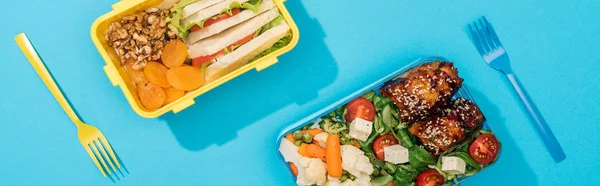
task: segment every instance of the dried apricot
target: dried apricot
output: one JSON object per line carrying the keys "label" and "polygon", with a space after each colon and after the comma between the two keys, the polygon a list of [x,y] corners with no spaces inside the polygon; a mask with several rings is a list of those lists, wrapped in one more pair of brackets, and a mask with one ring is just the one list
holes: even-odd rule
{"label": "dried apricot", "polygon": [[200,68],[184,65],[186,66],[181,66],[169,69],[166,76],[169,83],[174,87],[181,90],[188,91],[194,90],[204,85],[205,81],[204,74]]}
{"label": "dried apricot", "polygon": [[167,96],[162,87],[159,86],[152,83],[145,83],[147,84],[142,84],[137,86],[138,94],[140,100],[143,106],[148,109],[155,109],[159,108],[163,105],[165,101]]}
{"label": "dried apricot", "polygon": [[144,73],[149,82],[166,88],[171,86],[167,80],[166,77],[166,73],[168,69],[168,68],[160,63],[156,62],[148,62],[145,68],[144,69]]}
{"label": "dried apricot", "polygon": [[163,88],[166,94],[166,99],[164,104],[168,104],[184,96],[185,92],[185,91],[177,89],[173,87],[169,87],[167,88]]}
{"label": "dried apricot", "polygon": [[142,85],[148,82],[148,81],[144,74],[143,70],[137,70],[133,68],[133,61],[131,61],[126,63],[125,69],[127,73],[129,78],[135,83],[138,85]]}
{"label": "dried apricot", "polygon": [[184,42],[183,42],[179,40],[173,40],[169,42],[164,46],[161,56],[161,59],[164,65],[170,68],[172,68],[180,66],[184,63],[187,57],[187,47]]}

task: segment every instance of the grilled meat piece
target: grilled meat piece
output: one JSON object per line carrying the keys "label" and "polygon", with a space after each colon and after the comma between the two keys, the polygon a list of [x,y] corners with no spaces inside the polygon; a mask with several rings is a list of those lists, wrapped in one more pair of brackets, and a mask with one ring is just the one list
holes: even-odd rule
{"label": "grilled meat piece", "polygon": [[423,122],[416,122],[409,128],[409,132],[414,135],[417,136],[423,147],[434,156],[437,156],[451,148],[463,140],[473,132],[481,129],[485,118],[482,113],[474,102],[462,98],[458,98],[445,108],[441,108],[438,112],[434,113],[434,116]]}
{"label": "grilled meat piece", "polygon": [[440,117],[433,117],[425,121],[421,122],[416,122],[410,127],[408,131],[412,134],[416,136],[423,145],[424,148],[434,156],[438,156],[466,138],[465,129],[461,125],[459,121],[454,117],[445,116]]}
{"label": "grilled meat piece", "polygon": [[399,109],[399,119],[403,122],[411,123],[423,120],[430,116],[436,109],[443,108],[455,93],[462,85],[463,79],[458,76],[458,72],[451,62],[438,62],[426,63],[412,69],[402,78],[386,82],[380,89],[383,96],[390,98]]}
{"label": "grilled meat piece", "polygon": [[460,121],[462,127],[470,131],[479,130],[482,126],[485,119],[483,114],[475,103],[471,101],[464,98],[458,98],[445,107],[441,108],[436,111],[434,115],[445,116],[452,118],[456,118],[456,120]]}
{"label": "grilled meat piece", "polygon": [[463,98],[459,98],[454,101],[450,110],[450,116],[457,117],[460,122],[462,127],[471,131],[480,130],[485,119],[483,114],[475,103],[469,100]]}

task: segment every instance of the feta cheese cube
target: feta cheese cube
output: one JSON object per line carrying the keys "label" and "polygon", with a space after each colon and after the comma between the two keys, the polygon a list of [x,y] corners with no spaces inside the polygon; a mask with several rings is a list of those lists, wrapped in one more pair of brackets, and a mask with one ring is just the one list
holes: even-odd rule
{"label": "feta cheese cube", "polygon": [[361,118],[356,118],[350,123],[349,135],[354,138],[359,140],[366,141],[371,133],[373,128],[373,122],[368,121]]}
{"label": "feta cheese cube", "polygon": [[391,163],[396,164],[405,163],[409,161],[409,150],[406,148],[400,145],[396,144],[397,145],[393,145],[385,147],[384,148],[384,160]]}
{"label": "feta cheese cube", "polygon": [[448,157],[442,157],[442,171],[443,171],[454,174],[464,174],[465,172],[466,165],[465,161],[458,157],[450,156]]}

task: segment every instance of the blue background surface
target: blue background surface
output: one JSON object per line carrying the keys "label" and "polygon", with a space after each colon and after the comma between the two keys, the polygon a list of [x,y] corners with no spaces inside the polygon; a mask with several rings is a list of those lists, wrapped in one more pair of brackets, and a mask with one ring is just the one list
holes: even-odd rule
{"label": "blue background surface", "polygon": [[[287,126],[326,106],[420,57],[433,54],[443,56],[455,62],[471,93],[485,114],[491,126],[503,143],[503,152],[497,164],[465,181],[463,185],[597,185],[597,168],[600,164],[600,84],[598,55],[600,39],[600,1],[589,0],[571,1],[557,1],[510,0],[498,1],[447,0],[423,1],[411,0],[359,2],[340,1],[290,0],[285,3],[300,29],[300,42],[292,51],[280,57],[279,63],[261,72],[251,71],[195,99],[196,104],[176,115],[169,113],[157,119],[143,119],[133,112],[119,89],[112,86],[102,69],[105,64],[90,39],[89,30],[94,19],[111,10],[114,1],[39,0],[35,1],[0,1],[0,16],[6,19],[0,31],[0,86],[0,184],[5,185],[111,185],[110,180],[102,177],[77,140],[76,130],[19,50],[13,39],[19,32],[26,32],[53,75],[85,122],[97,126],[111,142],[130,172],[118,185],[294,185],[293,180],[274,153],[276,136]],[[466,25],[480,16],[486,16],[495,27],[512,60],[513,68],[545,117],[565,151],[568,159],[556,164],[547,152],[507,79],[484,63],[469,40]]]}

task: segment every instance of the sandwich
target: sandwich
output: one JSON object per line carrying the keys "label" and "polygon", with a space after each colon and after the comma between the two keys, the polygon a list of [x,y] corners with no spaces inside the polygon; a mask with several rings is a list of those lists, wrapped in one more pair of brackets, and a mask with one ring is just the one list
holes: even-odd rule
{"label": "sandwich", "polygon": [[255,60],[285,46],[290,42],[291,36],[290,28],[278,11],[273,0],[183,0],[174,6],[169,24],[170,29],[177,32],[186,44],[188,49],[188,56],[191,60],[192,65],[204,70],[205,78],[207,82],[213,81]]}

